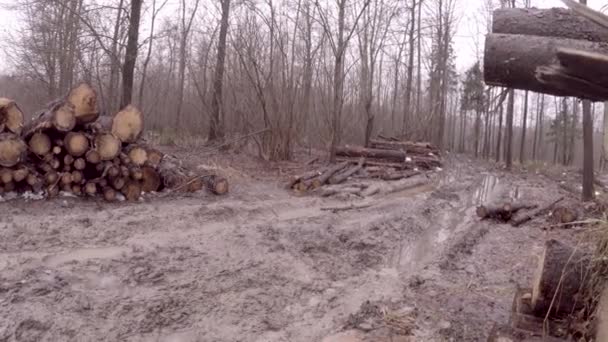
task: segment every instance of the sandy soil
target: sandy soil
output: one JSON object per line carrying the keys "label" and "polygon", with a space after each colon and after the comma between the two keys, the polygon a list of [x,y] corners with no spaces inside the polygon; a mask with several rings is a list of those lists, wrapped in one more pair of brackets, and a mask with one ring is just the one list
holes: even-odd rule
{"label": "sandy soil", "polygon": [[221,160],[205,161],[224,169],[231,182],[231,193],[223,198],[201,193],[182,197],[150,198],[135,204],[111,204],[67,198],[33,202],[14,200],[0,205],[0,341],[293,341],[484,341],[494,323],[507,323],[515,287],[529,285],[536,259],[549,235],[576,240],[576,232],[560,230],[546,231],[532,225],[519,228],[477,220],[473,210],[478,203],[503,197],[544,202],[564,193],[557,185],[540,175],[512,174],[462,158],[450,162],[445,171],[432,175],[432,185],[372,199],[373,207],[336,213],[320,210],[324,207],[348,204],[349,200],[326,199],[313,196],[295,196],[282,189],[275,176],[290,173],[282,168],[253,167],[238,169],[239,156],[222,164]]}

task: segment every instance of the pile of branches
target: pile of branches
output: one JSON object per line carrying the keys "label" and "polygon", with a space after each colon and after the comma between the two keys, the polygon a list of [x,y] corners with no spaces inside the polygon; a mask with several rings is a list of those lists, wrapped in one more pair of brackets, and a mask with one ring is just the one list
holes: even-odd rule
{"label": "pile of branches", "polygon": [[336,151],[337,159],[339,163],[327,166],[293,177],[288,184],[288,188],[301,192],[305,192],[317,189],[328,184],[341,184],[353,177],[367,179],[377,179],[387,181],[394,181],[409,178],[420,174],[427,170],[435,169],[442,166],[438,148],[428,143],[401,141],[390,138],[371,139],[370,147],[352,146],[347,145],[338,147]]}
{"label": "pile of branches", "polygon": [[228,184],[225,178],[210,174],[198,175],[183,167],[175,157],[164,154],[144,142],[141,136],[144,128],[143,114],[131,104],[112,116],[100,116],[97,107],[97,94],[89,84],[83,83],[73,89],[65,96],[52,102],[47,108],[34,115],[32,120],[24,124],[23,113],[14,101],[0,97],[0,194],[8,192],[42,192],[48,197],[57,196],[61,191],[78,196],[101,196],[108,201],[124,199],[131,201],[138,200],[143,193],[172,189],[184,191],[196,191],[208,187],[215,195],[228,192]]}

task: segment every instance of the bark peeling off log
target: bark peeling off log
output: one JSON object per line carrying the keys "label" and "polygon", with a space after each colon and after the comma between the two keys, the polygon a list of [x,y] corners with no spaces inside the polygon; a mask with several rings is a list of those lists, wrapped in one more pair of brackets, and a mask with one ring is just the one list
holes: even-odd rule
{"label": "bark peeling off log", "polygon": [[488,85],[501,86],[528,90],[560,96],[579,96],[578,92],[573,94],[566,90],[540,82],[536,76],[537,68],[542,67],[548,67],[557,63],[557,52],[559,48],[568,48],[599,53],[608,54],[608,43],[600,43],[569,39],[533,36],[498,34],[489,34],[486,38],[484,61],[484,79]]}

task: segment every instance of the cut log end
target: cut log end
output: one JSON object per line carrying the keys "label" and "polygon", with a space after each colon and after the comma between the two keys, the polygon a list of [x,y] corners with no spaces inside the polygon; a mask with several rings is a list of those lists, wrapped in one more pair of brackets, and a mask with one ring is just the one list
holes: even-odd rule
{"label": "cut log end", "polygon": [[121,141],[116,137],[112,134],[108,133],[99,133],[95,138],[95,150],[99,153],[101,160],[105,161],[114,159],[119,155],[121,147]]}
{"label": "cut log end", "polygon": [[85,158],[88,163],[93,164],[97,164],[101,162],[101,157],[100,153],[96,150],[90,150],[86,152]]}
{"label": "cut log end", "polygon": [[17,135],[9,133],[0,134],[0,166],[7,167],[11,167],[16,165],[21,162],[27,149],[26,144]]}
{"label": "cut log end", "polygon": [[128,201],[135,201],[139,200],[140,197],[142,192],[142,188],[140,183],[136,181],[130,181],[122,187],[121,191],[122,193]]}
{"label": "cut log end", "polygon": [[77,158],[76,160],[75,158],[73,165],[76,170],[80,170],[81,171],[85,169],[86,167],[86,161],[82,158]]}
{"label": "cut log end", "polygon": [[9,131],[15,134],[21,134],[23,126],[24,117],[22,112],[14,101],[6,98],[0,98],[0,127],[4,127]]}
{"label": "cut log end", "polygon": [[29,149],[34,153],[39,156],[43,156],[51,152],[52,145],[51,144],[51,140],[47,134],[40,132],[33,134],[29,141]]}
{"label": "cut log end", "polygon": [[95,196],[97,193],[97,184],[96,184],[93,182],[87,182],[84,187],[84,193],[87,195],[91,196]]}
{"label": "cut log end", "polygon": [[55,128],[60,131],[65,132],[71,131],[75,127],[76,123],[76,119],[74,111],[74,107],[70,104],[66,104],[56,107],[53,113],[52,121]]}
{"label": "cut log end", "polygon": [[85,134],[78,132],[69,132],[64,139],[64,145],[67,152],[71,155],[75,157],[79,157],[85,154],[89,147],[89,143],[88,139]]}
{"label": "cut log end", "polygon": [[117,193],[116,192],[113,188],[107,187],[103,189],[103,196],[105,200],[109,202],[113,202],[116,201],[117,197]]}
{"label": "cut log end", "polygon": [[229,184],[227,180],[223,177],[215,175],[211,175],[213,176],[206,177],[205,180],[206,186],[208,190],[214,194],[218,195],[222,195],[228,193],[229,189]]}
{"label": "cut log end", "polygon": [[82,83],[71,90],[67,97],[67,101],[73,105],[76,120],[78,124],[83,124],[93,122],[99,117],[99,113],[97,109],[97,95],[94,89],[88,83]]}
{"label": "cut log end", "polygon": [[121,141],[125,143],[135,143],[140,136],[143,130],[143,114],[135,106],[129,105],[115,115],[112,121],[112,127],[111,132]]}
{"label": "cut log end", "polygon": [[137,146],[134,146],[129,149],[128,156],[131,162],[135,164],[135,165],[142,166],[147,162],[148,158],[148,154],[145,148]]}

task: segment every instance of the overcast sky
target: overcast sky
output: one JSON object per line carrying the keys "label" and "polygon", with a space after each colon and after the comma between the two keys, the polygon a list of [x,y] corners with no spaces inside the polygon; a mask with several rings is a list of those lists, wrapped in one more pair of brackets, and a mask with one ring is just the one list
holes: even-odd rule
{"label": "overcast sky", "polygon": [[[460,19],[455,38],[456,63],[459,71],[462,71],[469,67],[475,60],[483,54],[483,46],[485,30],[485,24],[480,22],[481,16],[481,9],[485,0],[457,0],[457,11]],[[5,5],[10,4],[12,0],[0,0],[0,36],[0,48],[5,40],[6,34],[18,24],[15,14],[5,9]],[[532,0],[532,6],[540,8],[563,7],[561,0]],[[608,0],[588,0],[589,6],[595,9],[599,9],[608,3]],[[7,71],[6,59],[3,51],[0,51],[0,72]]]}

